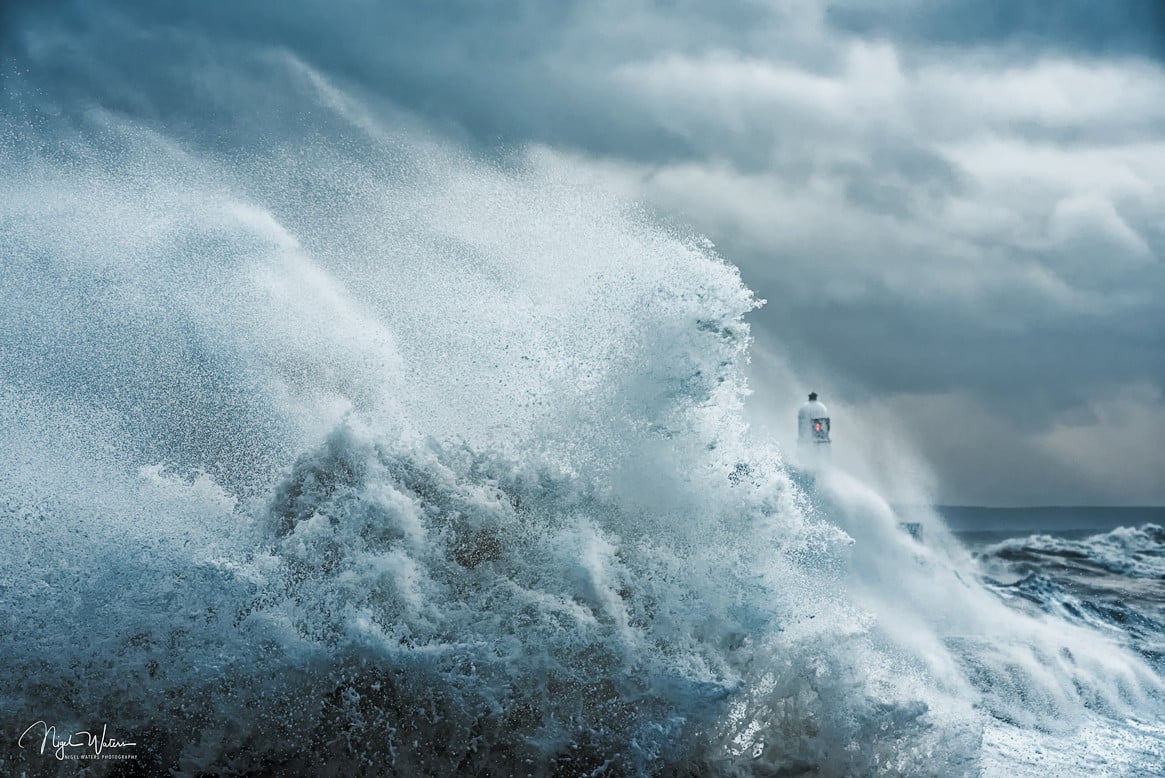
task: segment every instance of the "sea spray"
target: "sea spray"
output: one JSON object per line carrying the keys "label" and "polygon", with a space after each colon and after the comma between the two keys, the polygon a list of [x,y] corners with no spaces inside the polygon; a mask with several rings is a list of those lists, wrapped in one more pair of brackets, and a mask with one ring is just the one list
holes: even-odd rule
{"label": "sea spray", "polygon": [[[79,254],[54,250],[60,239],[24,229],[20,241],[68,272],[39,277],[84,299],[106,346],[96,354],[73,345],[92,331],[31,284],[24,303],[52,325],[48,342],[71,366],[66,374],[32,370],[18,383],[7,427],[29,452],[62,451],[61,432],[80,418],[106,419],[84,436],[67,436],[66,455],[11,462],[9,531],[21,538],[20,572],[38,583],[14,597],[12,614],[35,612],[41,599],[102,604],[7,632],[13,708],[70,721],[115,710],[126,729],[144,732],[158,762],[189,773],[238,765],[395,766],[398,771],[567,771],[604,766],[630,773],[822,764],[838,770],[973,763],[975,721],[944,721],[891,682],[890,660],[868,644],[869,617],[845,601],[848,537],[829,523],[810,519],[776,452],[750,442],[739,416],[749,332],[742,318],[756,303],[731,268],[699,241],[660,230],[601,194],[555,183],[564,173],[529,161],[513,173],[430,148],[417,154],[429,178],[382,185],[381,197],[428,204],[420,219],[393,208],[371,230],[414,229],[405,255],[386,237],[383,257],[330,266],[307,254],[311,239],[242,192],[179,200],[183,208],[146,224],[128,245],[110,224]],[[208,461],[199,425],[251,452],[258,432],[276,453],[305,441],[291,471],[257,491],[263,459],[235,456]],[[206,376],[194,383],[153,371],[150,356],[172,332],[191,345],[171,355],[168,370]],[[50,479],[54,504],[39,512],[21,503],[21,485]],[[115,199],[146,215],[145,195],[95,171]],[[197,275],[147,257],[178,245]],[[128,387],[108,397],[86,378],[99,375]],[[444,262],[452,282],[436,287],[424,266]],[[47,548],[62,574],[33,573]],[[224,387],[218,407],[206,404],[206,386]],[[114,281],[108,292],[93,293],[97,272]],[[80,628],[96,640],[78,645],[66,637]],[[155,461],[159,433],[173,462]],[[465,198],[474,187],[488,188],[493,199]],[[115,327],[120,317],[149,326]],[[216,163],[186,160],[200,171]]]}

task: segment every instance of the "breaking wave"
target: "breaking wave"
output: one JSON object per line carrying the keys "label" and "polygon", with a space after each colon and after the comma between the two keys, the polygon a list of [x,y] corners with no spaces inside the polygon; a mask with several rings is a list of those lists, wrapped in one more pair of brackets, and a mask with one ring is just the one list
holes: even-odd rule
{"label": "breaking wave", "polygon": [[1165,548],[1165,530],[1151,523],[1137,528],[1122,527],[1103,534],[1077,540],[1043,535],[1005,541],[984,549],[981,556],[987,574],[986,583],[1005,598],[1026,608],[1052,614],[1069,622],[1086,625],[1138,651],[1159,668],[1165,666]]}

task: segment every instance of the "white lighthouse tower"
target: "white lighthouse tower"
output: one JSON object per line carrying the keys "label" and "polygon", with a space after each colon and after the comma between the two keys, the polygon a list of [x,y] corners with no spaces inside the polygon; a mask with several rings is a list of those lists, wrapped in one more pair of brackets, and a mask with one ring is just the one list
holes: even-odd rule
{"label": "white lighthouse tower", "polygon": [[818,396],[814,391],[808,395],[808,401],[798,410],[798,448],[802,459],[809,464],[827,459],[830,447],[830,417],[827,407],[818,400]]}

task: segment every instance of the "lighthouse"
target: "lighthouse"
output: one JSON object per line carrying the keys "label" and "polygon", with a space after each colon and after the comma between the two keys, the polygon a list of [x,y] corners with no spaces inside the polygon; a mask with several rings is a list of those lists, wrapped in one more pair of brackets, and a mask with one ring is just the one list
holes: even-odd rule
{"label": "lighthouse", "polygon": [[830,418],[828,410],[824,404],[819,401],[817,393],[813,392],[808,395],[808,402],[802,405],[798,412],[798,459],[803,467],[814,469],[830,461]]}
{"label": "lighthouse", "polygon": [[811,392],[808,396],[808,401],[798,410],[798,441],[801,448],[809,447],[826,446],[830,445],[830,420],[829,413],[825,405],[818,400],[817,392]]}

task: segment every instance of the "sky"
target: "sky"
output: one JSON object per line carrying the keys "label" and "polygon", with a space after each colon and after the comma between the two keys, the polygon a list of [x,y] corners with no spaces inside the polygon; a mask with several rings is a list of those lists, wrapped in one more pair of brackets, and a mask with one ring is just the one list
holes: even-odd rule
{"label": "sky", "polygon": [[[899,0],[785,0],[632,0],[409,3],[356,0],[340,5],[291,0],[286,3],[7,3],[0,12],[0,44],[109,110],[160,116],[176,127],[194,120],[162,67],[149,84],[131,78],[173,43],[174,28],[196,36],[203,61],[214,64],[232,47],[291,47],[305,63],[348,87],[375,95],[429,132],[488,156],[521,150],[564,159],[598,185],[705,234],[767,304],[751,317],[755,341],[750,411],[758,428],[788,440],[804,392],[817,390],[834,413],[834,450],[891,488],[900,469],[926,481],[928,497],[940,503],[990,505],[1165,504],[1165,141],[1165,6],[1154,0]],[[27,17],[55,6],[58,29],[90,41],[85,62],[21,31]]]}

